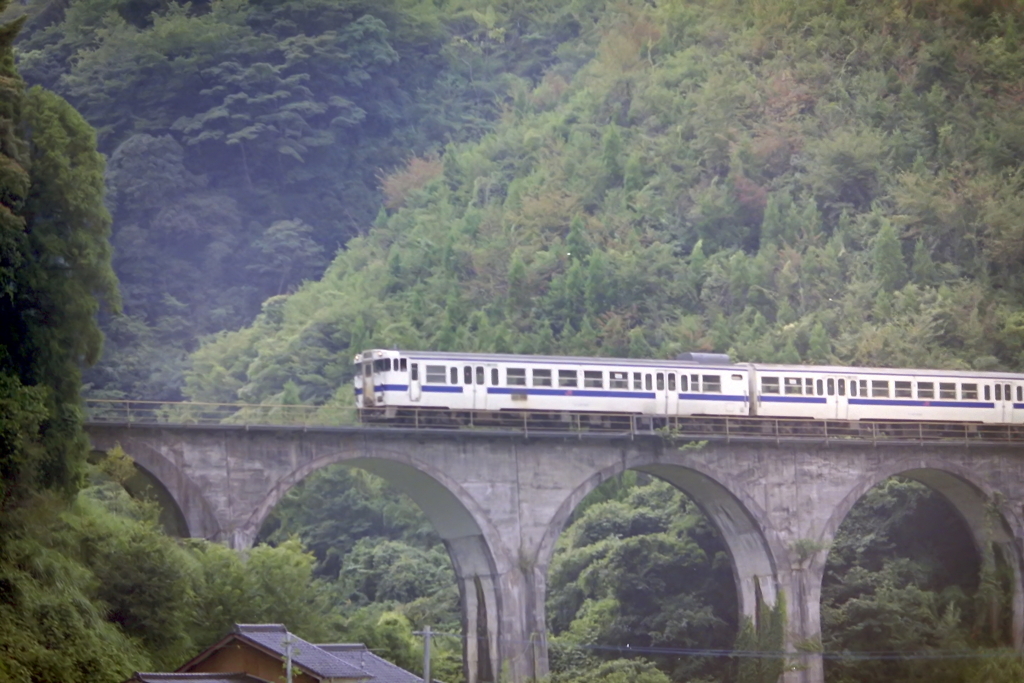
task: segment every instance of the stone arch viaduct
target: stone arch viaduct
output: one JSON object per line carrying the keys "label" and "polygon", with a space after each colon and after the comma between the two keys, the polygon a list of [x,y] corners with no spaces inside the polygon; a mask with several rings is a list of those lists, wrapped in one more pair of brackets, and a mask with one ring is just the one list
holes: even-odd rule
{"label": "stone arch viaduct", "polygon": [[347,428],[141,425],[91,423],[86,426],[94,448],[104,451],[119,443],[140,466],[159,481],[179,507],[191,536],[226,542],[238,549],[251,546],[266,515],[289,489],[315,470],[334,463],[348,463],[382,476],[421,505],[448,548],[461,585],[467,683],[502,680],[523,683],[548,673],[544,606],[547,572],[557,538],[576,505],[598,484],[631,468],[668,480],[692,498],[718,527],[730,551],[741,612],[753,616],[759,595],[772,604],[780,593],[786,594],[788,665],[784,683],[823,683],[822,662],[813,645],[820,641],[820,599],[827,549],[837,529],[856,501],[873,486],[896,474],[917,480],[942,493],[962,515],[978,544],[1000,543],[1014,573],[1013,642],[1019,650],[1024,643],[1024,588],[1021,571],[1024,536],[1024,453],[1012,445],[824,443],[708,443],[698,448],[676,448],[659,437],[538,435]]}

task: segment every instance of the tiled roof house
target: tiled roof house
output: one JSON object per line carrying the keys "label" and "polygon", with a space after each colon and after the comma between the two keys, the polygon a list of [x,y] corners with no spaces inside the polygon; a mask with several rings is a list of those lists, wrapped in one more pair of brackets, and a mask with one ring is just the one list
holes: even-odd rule
{"label": "tiled roof house", "polygon": [[408,671],[372,653],[362,644],[320,644],[318,647],[345,662],[362,669],[372,676],[372,683],[422,683],[423,678]]}
{"label": "tiled roof house", "polygon": [[172,673],[137,673],[125,683],[286,683],[286,661],[291,655],[293,683],[418,683],[421,678],[375,655],[362,644],[343,644],[315,645],[292,634],[281,624],[236,624],[233,631]]}

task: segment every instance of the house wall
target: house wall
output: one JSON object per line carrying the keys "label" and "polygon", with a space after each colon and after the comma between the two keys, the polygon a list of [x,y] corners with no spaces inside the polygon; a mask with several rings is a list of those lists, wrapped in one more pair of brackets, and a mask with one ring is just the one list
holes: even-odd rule
{"label": "house wall", "polygon": [[[283,660],[239,642],[228,644],[188,669],[188,673],[216,673],[243,672],[277,683],[286,683],[286,675],[285,664]],[[300,670],[297,666],[293,666],[293,683],[320,683],[320,679]]]}

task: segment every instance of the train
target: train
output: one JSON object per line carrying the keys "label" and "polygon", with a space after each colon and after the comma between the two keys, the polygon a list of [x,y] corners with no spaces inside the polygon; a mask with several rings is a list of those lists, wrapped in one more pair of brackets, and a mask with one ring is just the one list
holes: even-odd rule
{"label": "train", "polygon": [[950,423],[1024,424],[1024,375],[1005,372],[770,364],[734,362],[725,354],[685,353],[673,360],[659,360],[371,349],[355,355],[355,403],[365,421],[399,420],[411,414],[436,416],[524,414],[551,415],[619,415],[653,419],[676,417],[757,417],[820,420],[865,421],[875,420]]}

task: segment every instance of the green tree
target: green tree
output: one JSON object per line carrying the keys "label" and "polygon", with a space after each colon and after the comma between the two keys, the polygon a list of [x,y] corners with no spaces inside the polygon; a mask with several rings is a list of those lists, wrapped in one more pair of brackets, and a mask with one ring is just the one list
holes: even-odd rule
{"label": "green tree", "polygon": [[95,134],[75,111],[61,99],[36,87],[25,94],[12,62],[11,45],[21,22],[0,27],[0,87],[5,95],[0,110],[0,356],[0,391],[6,408],[0,468],[3,475],[0,510],[37,487],[73,492],[77,487],[85,446],[77,405],[81,364],[96,362],[103,339],[95,320],[100,296],[117,305],[116,281],[110,268],[109,216],[103,204],[103,159],[95,150]]}
{"label": "green tree", "polygon": [[780,594],[777,599],[775,605],[770,606],[763,602],[758,605],[758,617],[756,625],[750,617],[745,617],[736,641],[735,649],[743,654],[738,660],[735,680],[739,683],[776,683],[786,668],[786,660],[783,654],[784,638],[786,631],[786,605],[784,595]]}
{"label": "green tree", "polygon": [[898,235],[895,228],[890,221],[883,219],[879,230],[875,238],[872,252],[874,276],[883,291],[893,292],[899,289],[906,281],[906,267]]}

